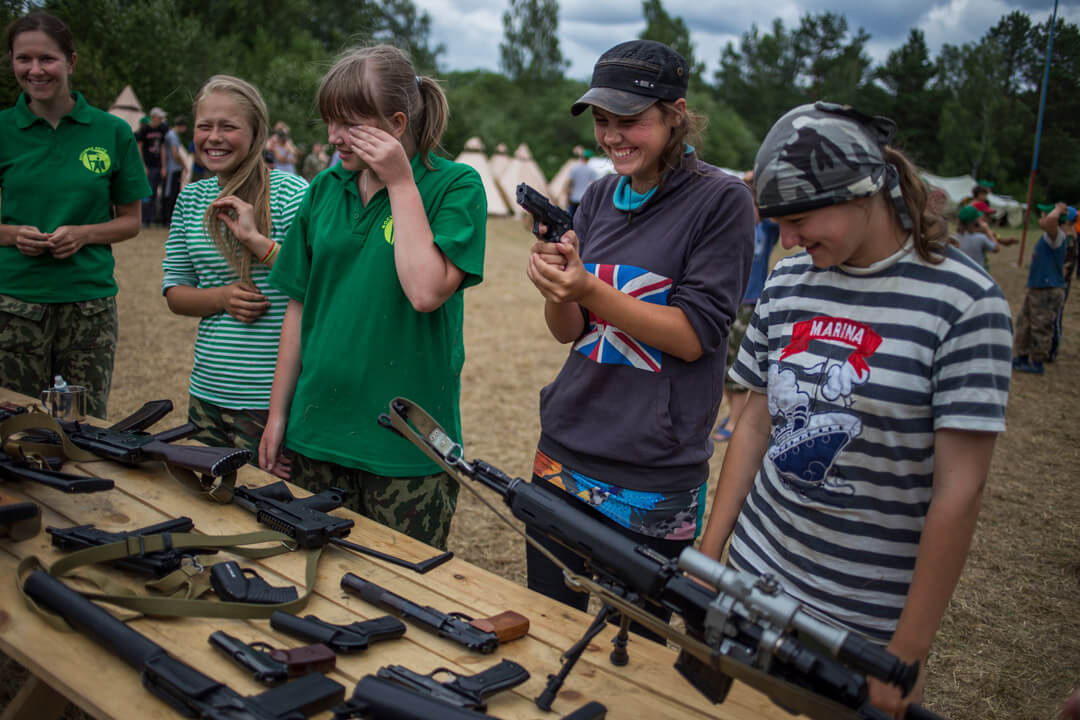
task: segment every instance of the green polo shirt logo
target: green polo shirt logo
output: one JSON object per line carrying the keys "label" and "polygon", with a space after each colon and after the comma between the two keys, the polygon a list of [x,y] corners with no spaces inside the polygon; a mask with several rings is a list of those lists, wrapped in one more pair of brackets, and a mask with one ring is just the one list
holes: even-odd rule
{"label": "green polo shirt logo", "polygon": [[393,234],[393,220],[391,215],[384,220],[381,227],[383,231],[385,240],[388,244],[393,245],[394,241]]}
{"label": "green polo shirt logo", "polygon": [[108,172],[111,166],[111,160],[107,150],[104,148],[95,146],[84,149],[79,156],[79,160],[86,169],[98,175],[102,175]]}

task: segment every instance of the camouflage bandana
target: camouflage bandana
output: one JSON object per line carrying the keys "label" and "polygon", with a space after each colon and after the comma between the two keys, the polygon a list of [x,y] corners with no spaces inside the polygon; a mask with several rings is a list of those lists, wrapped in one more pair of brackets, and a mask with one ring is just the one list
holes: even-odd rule
{"label": "camouflage bandana", "polygon": [[887,189],[904,228],[910,231],[914,224],[901,192],[897,167],[885,161],[883,148],[896,134],[896,124],[884,116],[869,116],[845,105],[818,102],[794,108],[779,119],[768,133],[756,156],[754,177],[757,202],[761,218],[794,214],[870,196]]}

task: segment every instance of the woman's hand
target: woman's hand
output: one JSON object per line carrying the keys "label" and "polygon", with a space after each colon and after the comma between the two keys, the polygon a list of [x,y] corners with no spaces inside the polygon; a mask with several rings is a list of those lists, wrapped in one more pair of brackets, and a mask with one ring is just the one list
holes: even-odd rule
{"label": "woman's hand", "polygon": [[413,183],[413,175],[410,162],[400,141],[388,132],[370,125],[359,125],[348,128],[349,147],[359,156],[387,187],[404,182]]}
{"label": "woman's hand", "polygon": [[591,276],[585,269],[578,252],[579,242],[574,231],[569,231],[556,243],[541,242],[534,245],[527,268],[527,275],[546,300],[555,303],[579,302],[588,290]]}
{"label": "woman's hand", "polygon": [[221,287],[222,299],[222,308],[237,320],[244,323],[253,323],[269,308],[270,302],[254,285],[242,281],[238,281]]}
{"label": "woman's hand", "polygon": [[50,251],[53,256],[58,259],[64,259],[73,255],[81,249],[89,241],[89,235],[86,230],[85,226],[66,225],[58,228],[48,235]]}
{"label": "woman's hand", "polygon": [[52,250],[48,235],[39,231],[36,227],[30,226],[19,226],[15,237],[14,244],[17,250],[27,256],[36,256],[40,255],[44,252]]}
{"label": "woman's hand", "polygon": [[210,206],[217,214],[218,219],[222,221],[237,240],[242,243],[256,255],[261,248],[252,247],[257,239],[264,239],[258,232],[255,224],[254,209],[252,205],[234,195],[217,198]]}

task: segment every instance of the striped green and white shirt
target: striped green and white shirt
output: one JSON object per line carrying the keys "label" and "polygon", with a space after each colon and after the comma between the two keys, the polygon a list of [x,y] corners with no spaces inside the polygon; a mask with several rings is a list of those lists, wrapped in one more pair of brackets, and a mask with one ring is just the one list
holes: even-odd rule
{"label": "striped green and white shirt", "polygon": [[[224,311],[200,319],[194,350],[194,360],[189,389],[191,395],[218,406],[233,409],[268,409],[280,332],[288,297],[268,284],[269,269],[256,261],[251,268],[252,282],[270,302],[270,308],[252,324],[242,323]],[[179,284],[199,288],[213,288],[236,282],[240,279],[204,231],[203,220],[207,206],[218,197],[221,187],[215,177],[184,186],[177,200],[165,251],[162,293]],[[299,176],[275,170],[270,172],[271,240],[283,242],[308,184]]]}

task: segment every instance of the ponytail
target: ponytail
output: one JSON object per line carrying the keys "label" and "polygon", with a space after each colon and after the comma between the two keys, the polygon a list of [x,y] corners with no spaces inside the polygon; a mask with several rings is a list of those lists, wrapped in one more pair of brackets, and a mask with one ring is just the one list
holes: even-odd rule
{"label": "ponytail", "polygon": [[420,96],[420,104],[415,113],[410,119],[409,128],[418,151],[426,167],[432,169],[428,156],[440,143],[448,123],[449,113],[448,101],[442,87],[432,78],[425,76],[417,76],[417,84]]}
{"label": "ponytail", "polygon": [[[901,192],[912,220],[912,233],[915,250],[922,259],[934,264],[940,263],[943,259],[948,238],[948,226],[940,212],[929,203],[930,192],[915,166],[902,152],[891,146],[886,145],[883,149],[885,161],[897,168]],[[892,203],[887,204],[897,223],[902,224],[898,212]]]}

